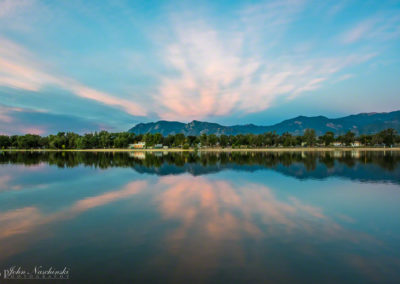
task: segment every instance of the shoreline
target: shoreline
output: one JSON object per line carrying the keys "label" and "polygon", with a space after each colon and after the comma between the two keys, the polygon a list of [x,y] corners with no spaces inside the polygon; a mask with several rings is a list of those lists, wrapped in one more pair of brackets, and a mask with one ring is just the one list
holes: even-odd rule
{"label": "shoreline", "polygon": [[314,147],[306,148],[308,147],[278,148],[251,148],[243,149],[221,148],[206,148],[194,150],[193,148],[189,149],[172,148],[166,149],[115,149],[110,148],[104,149],[0,149],[0,152],[4,151],[5,152],[196,152],[194,151],[201,152],[317,152],[340,151],[400,151],[400,147],[387,148],[381,147],[373,148],[375,147]]}

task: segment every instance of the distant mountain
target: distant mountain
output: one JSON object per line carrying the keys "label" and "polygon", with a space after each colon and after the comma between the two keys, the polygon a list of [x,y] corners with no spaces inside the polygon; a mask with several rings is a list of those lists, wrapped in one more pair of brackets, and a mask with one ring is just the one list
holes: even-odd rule
{"label": "distant mountain", "polygon": [[345,133],[349,130],[357,134],[372,134],[388,128],[392,128],[400,132],[400,111],[385,113],[361,113],[340,118],[332,119],[322,116],[309,117],[301,116],[283,121],[277,124],[269,126],[258,126],[253,124],[225,126],[215,123],[197,121],[195,120],[189,123],[185,123],[173,121],[162,121],[147,123],[139,123],[128,131],[136,134],[155,133],[160,133],[165,136],[172,134],[182,133],[186,135],[200,135],[204,133],[208,134],[225,135],[250,134],[259,134],[274,131],[279,134],[287,132],[297,135],[302,134],[306,128],[310,128],[314,129],[318,136],[328,131],[332,131],[336,134],[341,134]]}

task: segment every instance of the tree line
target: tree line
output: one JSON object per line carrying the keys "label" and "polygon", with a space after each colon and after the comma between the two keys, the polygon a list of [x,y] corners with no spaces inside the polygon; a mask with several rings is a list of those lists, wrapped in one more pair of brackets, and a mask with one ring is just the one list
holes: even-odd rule
{"label": "tree line", "polygon": [[0,149],[88,149],[128,148],[129,145],[140,142],[145,142],[147,147],[152,147],[159,145],[188,149],[188,148],[209,147],[255,148],[260,147],[287,147],[306,146],[310,147],[317,146],[330,146],[333,142],[338,142],[345,146],[351,146],[355,141],[359,141],[362,145],[369,146],[391,146],[400,143],[400,136],[394,129],[390,128],[371,135],[365,134],[357,136],[353,132],[349,131],[343,135],[335,136],[334,132],[327,132],[323,135],[317,136],[315,130],[311,129],[306,129],[302,135],[293,135],[289,133],[284,133],[280,135],[274,132],[269,132],[261,134],[249,134],[227,135],[204,134],[197,136],[186,136],[180,133],[173,135],[164,136],[158,133],[154,134],[137,134],[126,132],[111,133],[106,131],[95,132],[82,135],[72,132],[60,132],[55,135],[41,136],[33,134],[6,136],[8,135],[0,135]]}

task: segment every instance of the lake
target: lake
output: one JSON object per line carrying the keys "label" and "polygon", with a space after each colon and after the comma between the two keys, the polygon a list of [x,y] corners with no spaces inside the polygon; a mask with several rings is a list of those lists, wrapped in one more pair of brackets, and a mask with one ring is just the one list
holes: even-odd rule
{"label": "lake", "polygon": [[[382,152],[299,152],[169,153],[165,152],[147,153],[142,152],[106,153],[60,152],[0,152],[0,272],[15,267],[29,271],[37,267],[60,269],[67,268],[69,280],[49,281],[63,283],[400,283],[400,152]],[[32,283],[26,280],[9,280],[10,283]]]}

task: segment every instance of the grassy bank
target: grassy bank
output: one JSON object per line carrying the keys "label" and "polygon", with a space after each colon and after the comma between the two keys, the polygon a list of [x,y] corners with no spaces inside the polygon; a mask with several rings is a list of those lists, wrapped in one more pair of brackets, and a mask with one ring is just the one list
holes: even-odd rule
{"label": "grassy bank", "polygon": [[242,148],[238,149],[226,148],[202,148],[196,150],[192,148],[188,149],[175,148],[163,149],[116,149],[112,148],[108,149],[4,149],[0,151],[15,152],[82,152],[191,152],[195,151],[202,152],[308,152],[331,151],[400,151],[400,147],[387,148],[381,147],[314,147],[298,147],[278,148],[274,147],[272,148],[250,148],[246,149]]}

